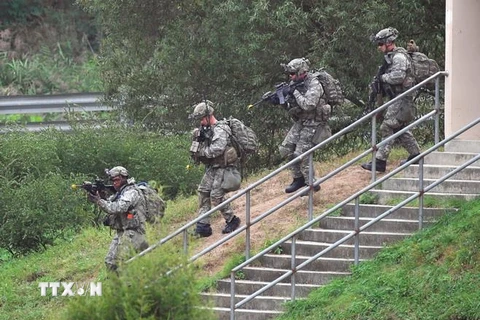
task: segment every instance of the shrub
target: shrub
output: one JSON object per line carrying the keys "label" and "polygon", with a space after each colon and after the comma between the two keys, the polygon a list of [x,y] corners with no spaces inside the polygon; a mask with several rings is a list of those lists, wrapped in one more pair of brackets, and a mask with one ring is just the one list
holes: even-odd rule
{"label": "shrub", "polygon": [[95,297],[77,296],[69,305],[64,316],[65,319],[74,320],[86,319],[90,320],[99,319],[103,320],[114,319],[174,319],[179,320],[186,319],[213,319],[212,310],[201,308],[203,305],[196,287],[194,267],[190,265],[167,274],[171,270],[181,264],[186,265],[186,259],[173,250],[163,246],[150,255],[134,261],[130,264],[123,266],[119,276],[113,276],[102,283],[102,297]]}
{"label": "shrub", "polygon": [[64,237],[70,230],[77,230],[93,220],[93,206],[87,202],[84,197],[73,193],[70,189],[65,177],[59,174],[52,173],[36,179],[27,177],[23,183],[12,185],[7,182],[3,183],[0,192],[0,199],[2,214],[2,220],[0,226],[0,246],[13,254],[22,254],[41,249],[53,244],[56,239]]}

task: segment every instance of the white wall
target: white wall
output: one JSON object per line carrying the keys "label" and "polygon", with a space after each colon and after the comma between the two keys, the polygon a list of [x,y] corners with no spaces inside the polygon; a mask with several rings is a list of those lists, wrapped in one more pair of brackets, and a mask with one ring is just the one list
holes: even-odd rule
{"label": "white wall", "polygon": [[[449,75],[445,80],[445,136],[447,137],[462,127],[480,116],[480,19],[480,0],[446,0],[446,55],[445,68]],[[480,140],[480,126],[477,125],[460,136],[459,139],[464,140]]]}

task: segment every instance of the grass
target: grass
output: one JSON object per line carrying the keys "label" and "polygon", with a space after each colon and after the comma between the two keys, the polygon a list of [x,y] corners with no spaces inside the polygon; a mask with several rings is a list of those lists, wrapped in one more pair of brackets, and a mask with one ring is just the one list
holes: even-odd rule
{"label": "grass", "polygon": [[288,311],[278,319],[284,320],[297,319],[327,319],[331,320],[344,319],[426,319],[480,319],[480,254],[480,199],[467,203],[463,203],[458,213],[444,216],[436,225],[380,252],[375,259],[361,264],[354,269],[351,277],[335,280],[324,287],[311,293],[308,299],[287,304]]}

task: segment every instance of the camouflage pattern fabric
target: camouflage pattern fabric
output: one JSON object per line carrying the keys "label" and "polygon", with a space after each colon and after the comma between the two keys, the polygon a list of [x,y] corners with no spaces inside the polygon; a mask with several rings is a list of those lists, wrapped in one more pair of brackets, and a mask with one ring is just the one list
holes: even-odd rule
{"label": "camouflage pattern fabric", "polygon": [[135,186],[135,181],[133,178],[128,180],[128,184],[122,187],[117,193],[113,195],[107,200],[100,200],[98,204],[101,209],[108,214],[111,228],[116,230],[117,234],[112,241],[108,252],[105,261],[108,268],[115,270],[118,266],[119,261],[123,260],[130,251],[127,247],[133,248],[135,250],[142,250],[149,246],[145,238],[145,201],[139,190]]}
{"label": "camouflage pattern fabric", "polygon": [[[313,139],[317,130],[330,132],[327,121],[329,117],[330,109],[325,100],[321,97],[325,94],[322,86],[317,78],[311,74],[307,74],[304,86],[298,88],[293,94],[295,101],[292,101],[291,109],[296,110],[293,117],[296,121],[291,128],[279,148],[280,154],[283,158],[290,160],[310,149],[315,145]],[[303,176],[307,181],[309,169],[308,158],[294,164],[290,168],[293,178],[299,178]],[[292,115],[294,112],[288,111]],[[328,115],[324,112],[328,110]]]}
{"label": "camouflage pattern fabric", "polygon": [[144,250],[148,248],[148,244],[146,241],[144,234],[133,230],[128,230],[124,231],[117,231],[117,233],[114,237],[110,244],[109,250],[105,258],[105,264],[109,270],[115,270],[118,268],[119,262],[127,259],[135,254],[135,252],[139,252]]}
{"label": "camouflage pattern fabric", "polygon": [[[381,81],[390,85],[395,93],[397,95],[405,91],[414,84],[414,79],[410,60],[405,49],[398,46],[394,51],[388,53],[385,58],[389,64],[385,73],[381,77]],[[414,119],[415,113],[413,98],[415,94],[413,93],[389,106],[384,115],[384,119],[380,127],[382,139],[384,140],[409,124]],[[414,155],[420,153],[420,149],[416,140],[411,132],[407,131],[396,139],[409,153],[410,155]],[[390,142],[380,147],[376,154],[377,159],[386,161],[388,158],[395,140]]]}
{"label": "camouflage pattern fabric", "polygon": [[[227,123],[219,121],[210,128],[214,131],[211,140],[201,144],[201,148],[198,152],[201,160],[205,158],[205,172],[197,190],[199,194],[199,207],[198,214],[201,215],[210,210],[212,206],[216,206],[223,202],[227,192],[221,188],[224,176],[225,169],[224,160],[224,154],[227,148],[231,148],[230,136],[231,130]],[[229,204],[228,204],[220,210],[223,217],[227,223],[233,218],[234,214]],[[208,217],[201,220],[200,223],[210,224],[210,219]],[[230,166],[236,167],[236,163]]]}

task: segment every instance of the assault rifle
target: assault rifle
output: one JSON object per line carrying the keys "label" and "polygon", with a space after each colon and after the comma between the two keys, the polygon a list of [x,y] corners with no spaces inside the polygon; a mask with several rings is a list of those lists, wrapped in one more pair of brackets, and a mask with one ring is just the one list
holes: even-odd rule
{"label": "assault rifle", "polygon": [[301,81],[293,81],[289,83],[283,82],[279,84],[275,85],[275,91],[269,91],[263,94],[262,98],[253,104],[251,104],[246,108],[250,109],[256,106],[265,101],[267,101],[275,104],[279,104],[283,105],[290,97],[295,89],[305,84],[303,80]]}
{"label": "assault rifle", "polygon": [[103,179],[99,179],[98,176],[94,181],[93,183],[88,181],[86,181],[81,184],[74,184],[70,187],[74,190],[81,188],[92,194],[96,194],[97,192],[102,193],[106,191],[115,192],[113,185],[107,185],[105,184]]}
{"label": "assault rifle", "polygon": [[376,104],[379,106],[383,104],[383,97],[387,96],[391,99],[395,97],[395,94],[389,84],[384,83],[380,81],[381,76],[384,74],[388,65],[386,61],[378,68],[377,73],[374,78],[374,79],[370,85],[370,92],[367,104],[367,111],[369,112],[373,110]]}
{"label": "assault rifle", "polygon": [[213,130],[210,129],[210,127],[201,126],[200,128],[197,128],[193,131],[192,136],[192,143],[190,149],[191,156],[195,164],[199,164],[200,160],[197,153],[200,147],[200,144],[206,141],[211,139],[213,135]]}

